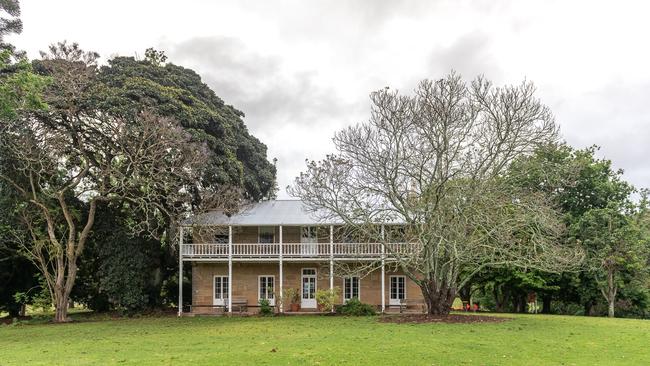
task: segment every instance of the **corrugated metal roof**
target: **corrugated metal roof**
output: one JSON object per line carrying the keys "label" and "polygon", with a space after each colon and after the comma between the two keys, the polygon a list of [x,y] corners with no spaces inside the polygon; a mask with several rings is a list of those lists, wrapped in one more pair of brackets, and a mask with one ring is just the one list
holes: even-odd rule
{"label": "corrugated metal roof", "polygon": [[314,214],[307,211],[301,200],[271,200],[251,204],[246,206],[239,212],[229,217],[221,211],[213,211],[197,215],[185,221],[185,225],[194,225],[219,226],[223,225],[244,226],[270,226],[285,225],[290,226],[336,224],[341,222],[326,222]]}

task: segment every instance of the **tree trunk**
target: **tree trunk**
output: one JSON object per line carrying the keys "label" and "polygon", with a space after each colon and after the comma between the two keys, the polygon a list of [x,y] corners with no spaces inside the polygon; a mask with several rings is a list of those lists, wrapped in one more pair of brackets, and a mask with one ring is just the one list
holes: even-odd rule
{"label": "tree trunk", "polygon": [[430,280],[426,281],[422,281],[420,286],[427,306],[427,313],[430,315],[448,315],[456,295],[456,289],[445,285],[438,285],[434,280]]}
{"label": "tree trunk", "polygon": [[58,323],[61,322],[69,322],[68,312],[70,304],[70,295],[76,279],[77,267],[75,261],[68,264],[67,278],[66,276],[64,286],[55,286],[54,293],[55,316],[54,321]]}
{"label": "tree trunk", "polygon": [[519,301],[518,312],[523,313],[528,313],[528,308],[527,295],[525,294],[521,294],[519,297]]}
{"label": "tree trunk", "polygon": [[593,305],[594,305],[592,300],[586,301],[583,305],[584,316],[590,316],[592,312]]}
{"label": "tree trunk", "polygon": [[615,315],[615,302],[617,289],[614,280],[614,270],[610,267],[608,270],[607,283],[608,287],[607,291],[606,298],[608,302],[608,317],[613,318]]}
{"label": "tree trunk", "polygon": [[551,312],[551,307],[552,297],[549,295],[544,295],[542,298],[542,311],[540,311],[544,314],[550,314]]}
{"label": "tree trunk", "polygon": [[509,295],[509,291],[506,289],[499,291],[498,287],[494,286],[493,292],[495,303],[495,311],[498,312],[503,312],[505,311],[505,307],[508,302],[510,297]]}
{"label": "tree trunk", "polygon": [[57,289],[55,292],[55,314],[54,321],[58,323],[65,322],[69,321],[68,314],[68,297],[65,293],[65,289]]}
{"label": "tree trunk", "polygon": [[527,312],[527,308],[526,295],[520,294],[515,294],[512,298],[512,307],[515,313],[525,313]]}

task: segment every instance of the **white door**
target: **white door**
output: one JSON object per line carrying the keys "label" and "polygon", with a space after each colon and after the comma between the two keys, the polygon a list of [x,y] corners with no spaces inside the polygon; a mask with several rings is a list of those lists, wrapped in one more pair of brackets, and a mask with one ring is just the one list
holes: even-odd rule
{"label": "white door", "polygon": [[301,307],[304,308],[312,309],[317,307],[315,296],[316,290],[316,268],[302,268],[301,294],[302,292],[301,301]]}
{"label": "white door", "polygon": [[303,226],[301,229],[301,255],[306,256],[312,256],[318,254],[318,249],[317,244],[318,240],[317,237],[317,231],[315,226]]}
{"label": "white door", "polygon": [[405,298],[405,276],[390,276],[390,292],[389,305],[393,305],[398,306]]}
{"label": "white door", "polygon": [[214,295],[213,298],[213,305],[223,306],[227,306],[228,299],[229,285],[229,278],[226,276],[214,276],[213,291]]}

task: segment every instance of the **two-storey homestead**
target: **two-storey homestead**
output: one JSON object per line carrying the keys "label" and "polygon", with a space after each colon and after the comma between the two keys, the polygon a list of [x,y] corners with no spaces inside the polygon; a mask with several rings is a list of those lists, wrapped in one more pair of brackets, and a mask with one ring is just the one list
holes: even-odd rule
{"label": "two-storey homestead", "polygon": [[[315,311],[317,307],[315,294],[317,290],[339,287],[342,292],[337,302],[342,303],[352,298],[374,305],[382,312],[402,306],[408,301],[412,303],[422,302],[422,295],[418,286],[390,263],[396,253],[406,253],[413,248],[413,244],[400,242],[379,243],[353,239],[347,235],[340,222],[322,222],[306,211],[300,200],[273,200],[251,204],[230,217],[219,210],[198,215],[187,221],[181,229],[179,268],[181,273],[184,266],[190,265],[192,269],[192,305],[189,310],[191,314],[217,313],[239,311],[255,311],[261,299],[267,299],[280,312],[288,312],[289,302],[283,300],[284,306],[280,306],[280,298],[287,288],[294,288],[300,293],[300,311]],[[362,275],[337,276],[336,265],[374,263],[376,268]],[[179,285],[179,304],[183,303],[183,288]],[[179,315],[183,315],[183,308],[179,306]]]}

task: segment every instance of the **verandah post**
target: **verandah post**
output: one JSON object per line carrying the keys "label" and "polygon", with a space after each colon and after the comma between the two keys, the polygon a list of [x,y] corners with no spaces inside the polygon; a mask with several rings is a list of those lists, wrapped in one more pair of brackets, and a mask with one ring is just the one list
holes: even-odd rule
{"label": "verandah post", "polygon": [[233,285],[232,274],[232,226],[228,226],[228,283],[228,313],[232,314],[232,289]]}
{"label": "verandah post", "polygon": [[[334,255],[333,234],[333,225],[330,225],[329,230],[330,248],[329,249],[330,255],[330,263],[329,280],[330,292],[333,291],[334,285],[334,278],[333,274],[334,268]],[[331,312],[334,312],[334,308],[332,306]]]}
{"label": "verandah post", "polygon": [[284,304],[283,293],[283,228],[281,224],[279,227],[279,304],[280,302],[279,313],[283,313]]}
{"label": "verandah post", "polygon": [[381,247],[381,312],[384,313],[385,311],[385,239],[384,226],[382,223],[381,228],[381,242],[382,240]]}
{"label": "verandah post", "polygon": [[178,317],[182,316],[183,312],[183,248],[184,232],[184,228],[181,226],[179,230],[179,270],[178,283],[179,287],[178,310]]}

